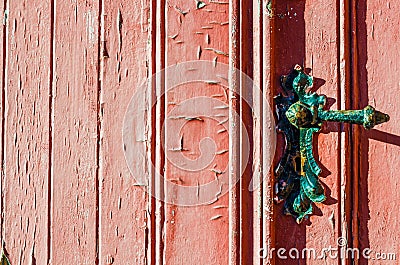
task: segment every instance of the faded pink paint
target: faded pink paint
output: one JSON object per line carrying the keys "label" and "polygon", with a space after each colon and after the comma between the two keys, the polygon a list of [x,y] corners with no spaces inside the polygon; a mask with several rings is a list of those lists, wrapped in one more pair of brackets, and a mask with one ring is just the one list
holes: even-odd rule
{"label": "faded pink paint", "polygon": [[52,144],[51,199],[50,238],[51,242],[50,263],[55,264],[75,263],[80,264],[92,264],[96,262],[97,256],[98,202],[97,204],[98,188],[97,178],[98,166],[98,101],[99,60],[98,55],[99,1],[79,1],[73,4],[65,1],[55,1],[54,36],[53,56],[52,101]]}
{"label": "faded pink paint", "polygon": [[[101,114],[100,119],[101,123],[100,162],[100,240],[100,264],[108,264],[112,261],[116,264],[144,264],[148,262],[146,250],[148,246],[146,242],[150,223],[151,212],[148,205],[149,200],[144,188],[136,185],[135,176],[132,176],[126,164],[122,144],[122,128],[124,116],[130,99],[136,92],[137,85],[145,82],[149,74],[149,59],[147,53],[149,33],[151,33],[148,22],[150,1],[120,1],[108,0],[103,2],[103,9],[102,14],[104,22],[102,31],[101,65]],[[147,163],[144,159],[138,158],[137,163]],[[150,135],[142,135],[142,139],[149,139]]]}
{"label": "faded pink paint", "polygon": [[50,165],[49,156],[50,152],[49,139],[50,130],[49,111],[50,100],[49,96],[51,88],[50,80],[51,44],[51,23],[48,17],[51,12],[50,1],[31,1],[35,8],[28,8],[25,1],[13,1],[8,4],[9,13],[7,22],[8,38],[4,45],[3,56],[7,56],[6,67],[6,73],[4,96],[5,103],[2,107],[4,117],[3,124],[4,128],[2,154],[5,167],[2,172],[2,217],[2,238],[8,251],[11,264],[28,264],[35,261],[39,264],[46,264],[49,256],[48,235],[49,224],[48,220],[49,206],[48,196],[50,192],[48,174]]}
{"label": "faded pink paint", "polygon": [[[372,250],[371,257],[375,257],[376,253],[396,253],[397,261],[376,261],[376,264],[398,264],[400,257],[400,212],[397,202],[400,198],[399,188],[400,184],[398,173],[400,169],[399,157],[400,147],[400,132],[399,121],[400,117],[398,92],[400,87],[398,73],[400,69],[399,54],[399,41],[400,31],[398,26],[399,20],[398,11],[400,7],[399,1],[374,1],[366,0],[357,2],[357,41],[356,45],[358,65],[358,85],[357,90],[360,100],[357,106],[368,104],[378,108],[391,116],[389,123],[378,126],[370,131],[363,131],[359,133],[360,144],[357,155],[359,166],[358,176],[359,186],[359,194],[354,203],[358,203],[358,212],[357,221],[359,225],[358,236],[358,244],[361,249],[368,248]],[[359,264],[366,264],[367,260],[363,259]]]}
{"label": "faded pink paint", "polygon": [[[185,206],[164,205],[165,213],[164,227],[165,231],[164,256],[165,264],[228,264],[228,224],[229,220],[228,211],[228,195],[220,196],[216,194],[216,202],[210,205],[183,207]],[[174,39],[168,38],[165,52],[167,60],[167,66],[182,62],[194,60],[206,60],[211,61],[218,56],[217,63],[228,63],[228,58],[223,55],[218,55],[206,48],[212,48],[227,53],[229,49],[228,26],[220,24],[229,20],[228,5],[212,3],[201,9],[196,9],[196,1],[175,0],[167,2],[166,11],[166,35],[171,36],[178,34]],[[218,133],[223,127],[214,120],[206,117],[204,121],[189,121],[179,133],[177,125],[166,130],[167,137],[165,145],[167,150],[175,146],[180,142],[172,142],[168,134],[178,134],[184,138],[184,147],[190,151],[183,153],[190,159],[198,159],[201,155],[198,142],[205,137],[211,137],[217,144],[217,150],[223,150],[228,149],[228,132]],[[227,175],[228,152],[217,156],[205,170],[194,172],[184,171],[167,160],[165,170],[165,177],[169,182],[179,179],[176,183],[180,185],[193,186],[205,184],[217,178],[222,178]],[[201,96],[211,97],[216,94],[225,95],[223,89],[220,85],[208,85],[204,83],[191,83],[179,86],[166,93],[165,103],[167,120],[174,108],[178,108],[184,100]],[[165,191],[167,197],[182,196],[179,191],[171,190]],[[216,165],[215,169],[225,172],[219,176],[210,170]],[[226,97],[222,96],[217,98],[227,104]],[[180,14],[179,10],[188,11],[186,15]],[[196,71],[205,71],[208,69],[199,69]],[[200,189],[199,196],[204,193]],[[213,206],[223,206],[217,209]]]}

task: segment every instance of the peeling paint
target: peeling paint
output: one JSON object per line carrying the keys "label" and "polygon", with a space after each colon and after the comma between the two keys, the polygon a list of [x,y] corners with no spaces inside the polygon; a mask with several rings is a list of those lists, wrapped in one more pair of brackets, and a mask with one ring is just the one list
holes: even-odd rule
{"label": "peeling paint", "polygon": [[220,217],[224,217],[221,215],[217,215],[212,217],[211,216],[210,221],[213,221],[222,218]]}
{"label": "peeling paint", "polygon": [[89,10],[86,14],[86,26],[88,39],[88,43],[92,45],[94,45],[96,42],[97,44],[96,30],[95,32],[96,24],[96,12],[94,11]]}

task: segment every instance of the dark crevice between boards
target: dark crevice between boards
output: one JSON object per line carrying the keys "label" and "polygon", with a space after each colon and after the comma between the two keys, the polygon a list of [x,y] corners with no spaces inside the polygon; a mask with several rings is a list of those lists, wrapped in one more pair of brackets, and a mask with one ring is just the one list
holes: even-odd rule
{"label": "dark crevice between boards", "polygon": [[4,17],[3,18],[3,32],[2,40],[3,38],[2,63],[2,77],[1,100],[1,147],[1,177],[0,184],[1,194],[0,203],[1,207],[0,229],[1,241],[2,239],[1,245],[2,255],[6,252],[5,239],[4,216],[5,216],[4,209],[4,205],[5,201],[4,197],[5,195],[4,191],[5,181],[5,154],[4,150],[6,133],[5,134],[6,122],[5,112],[6,82],[7,63],[8,43],[7,37],[8,23],[8,0],[3,0],[3,8],[2,12]]}

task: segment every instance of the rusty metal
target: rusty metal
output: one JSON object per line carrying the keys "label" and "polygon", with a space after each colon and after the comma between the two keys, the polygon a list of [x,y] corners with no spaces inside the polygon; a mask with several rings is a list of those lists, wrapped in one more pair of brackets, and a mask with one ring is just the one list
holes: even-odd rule
{"label": "rusty metal", "polygon": [[276,199],[278,202],[285,201],[284,207],[285,213],[294,216],[299,224],[307,215],[312,214],[312,202],[322,202],[326,199],[323,188],[318,178],[321,170],[313,155],[313,134],[319,131],[324,121],[330,121],[343,122],[363,125],[366,129],[370,129],[379,124],[389,121],[389,116],[376,110],[372,107],[368,106],[361,110],[323,110],[326,103],[326,97],[309,91],[313,83],[313,78],[305,73],[300,65],[296,65],[289,75],[281,77],[281,85],[286,95],[280,94],[274,98],[277,109],[278,122],[277,127],[278,131],[283,132],[286,139],[286,146],[285,151],[276,169],[276,182],[275,187]]}

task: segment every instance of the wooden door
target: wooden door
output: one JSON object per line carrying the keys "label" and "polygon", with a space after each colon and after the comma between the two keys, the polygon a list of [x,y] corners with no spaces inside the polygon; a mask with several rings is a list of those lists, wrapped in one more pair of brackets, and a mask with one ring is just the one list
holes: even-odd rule
{"label": "wooden door", "polygon": [[[398,96],[399,16],[400,4],[395,1],[361,0],[252,1],[226,0],[151,0],[17,1],[5,0],[0,3],[4,23],[0,30],[2,76],[1,81],[1,247],[11,264],[346,264],[398,264],[399,254],[399,181],[396,174],[400,169],[398,157],[400,138]],[[328,200],[314,206],[314,213],[300,224],[282,212],[282,205],[274,203],[274,169],[285,145],[283,137],[275,131],[273,97],[280,92],[279,78],[290,71],[295,64],[303,65],[315,79],[315,92],[327,95],[329,108],[333,110],[362,108],[369,104],[391,116],[391,121],[368,131],[357,125],[327,122],[314,141],[314,153],[323,171],[320,177]],[[355,257],[340,256],[340,250],[359,252]]]}

